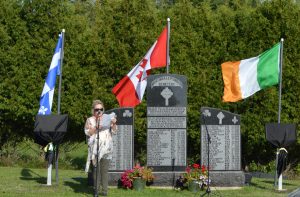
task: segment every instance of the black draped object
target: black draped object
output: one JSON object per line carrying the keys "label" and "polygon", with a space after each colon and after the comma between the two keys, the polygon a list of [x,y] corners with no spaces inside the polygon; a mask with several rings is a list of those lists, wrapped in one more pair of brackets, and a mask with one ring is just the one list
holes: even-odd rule
{"label": "black draped object", "polygon": [[[280,148],[279,150],[277,168],[277,173],[278,177],[280,176],[282,172],[286,169],[287,155],[286,147],[287,147],[291,145],[296,142],[297,138],[296,129],[296,124],[275,123],[269,123],[267,124],[266,125],[266,138],[268,142],[269,142],[278,148]],[[283,148],[281,147],[285,147],[286,148]]]}
{"label": "black draped object", "polygon": [[270,123],[266,124],[266,138],[268,142],[269,142],[278,148],[283,147],[287,147],[291,145],[296,142],[297,138],[296,131],[296,124],[276,123]]}
{"label": "black draped object", "polygon": [[55,145],[57,145],[61,143],[65,134],[67,130],[68,122],[68,115],[37,115],[36,118],[34,128],[35,142],[40,145],[45,146],[50,142],[51,142]]}

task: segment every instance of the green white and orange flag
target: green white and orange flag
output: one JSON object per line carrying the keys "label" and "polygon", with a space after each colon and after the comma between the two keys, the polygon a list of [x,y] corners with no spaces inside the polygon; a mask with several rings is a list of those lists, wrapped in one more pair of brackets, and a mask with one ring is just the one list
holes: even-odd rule
{"label": "green white and orange flag", "polygon": [[277,43],[275,46],[256,57],[234,62],[226,62],[221,65],[224,84],[224,89],[223,102],[235,102],[248,97],[252,95],[258,91],[265,88],[278,84],[279,80],[280,64],[280,50],[281,44]]}

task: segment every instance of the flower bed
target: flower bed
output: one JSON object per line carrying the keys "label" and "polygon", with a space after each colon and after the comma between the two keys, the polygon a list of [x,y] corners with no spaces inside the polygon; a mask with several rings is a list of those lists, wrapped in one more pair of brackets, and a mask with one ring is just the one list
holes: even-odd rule
{"label": "flower bed", "polygon": [[147,167],[142,167],[138,165],[136,165],[133,169],[127,170],[121,175],[121,179],[122,185],[125,189],[126,188],[132,189],[133,185],[133,183],[134,179],[138,178],[143,180],[145,183],[149,183],[153,182],[154,178],[152,171],[152,169]]}
{"label": "flower bed", "polygon": [[[177,188],[184,189],[184,188],[188,188],[191,190],[195,191],[199,189],[204,189],[207,185],[209,180],[208,179],[208,171],[207,167],[203,165],[201,166],[198,164],[192,164],[187,167],[184,174],[176,181]],[[190,188],[193,187],[193,189]]]}

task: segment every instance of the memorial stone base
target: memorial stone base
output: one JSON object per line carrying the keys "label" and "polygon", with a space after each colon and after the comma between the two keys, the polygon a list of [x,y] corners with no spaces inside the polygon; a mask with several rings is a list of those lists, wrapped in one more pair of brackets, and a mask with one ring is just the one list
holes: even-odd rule
{"label": "memorial stone base", "polygon": [[245,176],[243,171],[212,171],[210,172],[211,186],[224,187],[241,187],[245,185]]}
{"label": "memorial stone base", "polygon": [[[211,186],[222,187],[241,187],[245,185],[245,176],[243,171],[210,171]],[[161,187],[172,187],[176,182],[176,180],[185,172],[174,172],[168,171],[170,172],[154,172],[155,179],[152,185],[150,186]],[[109,172],[109,185],[112,186],[118,186],[118,184],[120,184],[119,180],[121,177],[122,172]]]}
{"label": "memorial stone base", "polygon": [[[153,172],[153,174],[155,177],[155,179],[152,185],[150,186],[161,187],[173,187],[171,186],[175,185],[176,181],[184,172]],[[119,180],[121,177],[122,172],[109,172],[109,185],[112,186],[118,186],[119,182]]]}
{"label": "memorial stone base", "polygon": [[168,172],[154,172],[153,174],[155,177],[155,179],[153,183],[153,186],[160,187],[173,187],[175,185],[176,181],[184,172],[174,172],[170,171]]}
{"label": "memorial stone base", "polygon": [[121,181],[120,183],[121,175],[124,173],[122,172],[109,172],[109,186],[121,186]]}

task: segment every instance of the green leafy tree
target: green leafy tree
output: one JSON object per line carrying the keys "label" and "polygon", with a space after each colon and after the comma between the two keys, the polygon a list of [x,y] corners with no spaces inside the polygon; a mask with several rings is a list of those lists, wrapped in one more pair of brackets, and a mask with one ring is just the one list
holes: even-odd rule
{"label": "green leafy tree", "polygon": [[[274,159],[276,149],[266,141],[264,127],[267,122],[277,122],[278,112],[278,86],[271,87],[237,103],[222,103],[223,87],[221,63],[254,57],[270,48],[282,38],[285,38],[284,45],[282,103],[281,122],[299,123],[300,76],[300,49],[299,40],[300,6],[297,1],[287,0],[260,1],[256,0],[198,0],[158,1],[148,0],[142,1],[118,0],[114,1],[102,0],[75,1],[63,0],[1,0],[0,5],[0,147],[8,140],[18,141],[25,137],[32,137],[34,121],[39,105],[39,100],[60,31],[66,29],[62,80],[61,112],[69,115],[70,119],[69,130],[64,140],[84,141],[83,125],[86,118],[91,115],[91,104],[93,99],[101,99],[105,104],[106,109],[118,107],[118,103],[111,91],[114,86],[139,62],[165,27],[168,16],[171,20],[170,55],[171,62],[170,73],[184,75],[188,78],[188,157],[194,160],[199,159],[200,149],[200,107],[205,106],[227,110],[242,115],[242,150],[243,164],[256,163],[267,163]],[[145,95],[143,102],[135,108],[135,153],[138,159],[145,163],[146,143],[146,100]],[[297,163],[299,156],[297,152],[300,143],[298,139],[297,144],[289,148],[291,163]],[[57,86],[56,89],[52,113],[57,113]],[[166,73],[166,68],[154,69],[152,74]]]}

